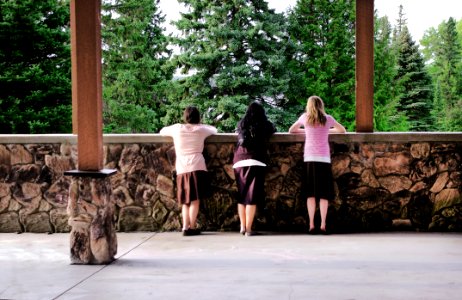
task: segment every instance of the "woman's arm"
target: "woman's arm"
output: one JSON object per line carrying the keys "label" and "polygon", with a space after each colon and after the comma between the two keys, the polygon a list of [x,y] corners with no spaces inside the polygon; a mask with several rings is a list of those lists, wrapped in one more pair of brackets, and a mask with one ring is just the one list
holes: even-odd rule
{"label": "woman's arm", "polygon": [[299,121],[295,122],[289,129],[289,133],[305,133],[305,132],[301,125]]}
{"label": "woman's arm", "polygon": [[217,128],[211,125],[206,124],[202,124],[202,126],[204,126],[210,135],[217,134],[218,132]]}
{"label": "woman's arm", "polygon": [[164,127],[160,130],[159,134],[161,135],[170,136],[172,135],[172,125]]}
{"label": "woman's arm", "polygon": [[334,122],[336,123],[334,123],[332,128],[329,129],[329,133],[345,133],[346,131],[346,130],[343,125],[342,125],[336,121]]}

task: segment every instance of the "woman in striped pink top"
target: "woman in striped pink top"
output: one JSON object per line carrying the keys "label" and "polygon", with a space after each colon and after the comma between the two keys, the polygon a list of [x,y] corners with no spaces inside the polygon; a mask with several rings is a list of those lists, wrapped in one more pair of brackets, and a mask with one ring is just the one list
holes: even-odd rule
{"label": "woman in striped pink top", "polygon": [[346,129],[331,116],[325,113],[322,99],[317,96],[310,96],[307,102],[306,111],[289,129],[290,133],[305,133],[304,160],[306,162],[307,182],[307,186],[306,190],[307,194],[307,206],[309,218],[309,233],[313,235],[316,231],[314,223],[314,217],[316,209],[316,200],[319,200],[320,211],[321,217],[320,232],[326,235],[326,219],[328,208],[328,202],[334,200],[335,196],[334,191],[334,184],[331,166],[330,149],[328,139],[328,133],[345,133]]}

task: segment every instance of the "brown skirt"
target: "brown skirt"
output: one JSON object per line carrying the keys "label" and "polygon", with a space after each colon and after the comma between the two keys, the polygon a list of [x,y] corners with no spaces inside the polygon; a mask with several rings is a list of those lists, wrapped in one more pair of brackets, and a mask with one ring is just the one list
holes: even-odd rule
{"label": "brown skirt", "polygon": [[179,174],[176,178],[177,184],[177,198],[179,204],[190,204],[191,201],[201,200],[209,196],[209,186],[208,175],[207,171],[200,170],[186,173]]}
{"label": "brown skirt", "polygon": [[334,183],[332,169],[330,163],[316,162],[306,162],[306,169],[305,188],[306,198],[310,197],[314,197],[318,200],[321,199],[325,199],[331,201],[335,199]]}
{"label": "brown skirt", "polygon": [[266,168],[262,166],[249,166],[245,167],[235,168],[234,170],[238,191],[238,195],[237,200],[239,204],[251,205],[255,205],[264,200],[265,196],[264,184],[265,180],[265,174]]}

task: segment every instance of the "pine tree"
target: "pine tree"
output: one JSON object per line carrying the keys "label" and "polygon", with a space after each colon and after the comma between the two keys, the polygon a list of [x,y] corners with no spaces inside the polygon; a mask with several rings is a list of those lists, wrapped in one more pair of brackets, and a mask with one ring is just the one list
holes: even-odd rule
{"label": "pine tree", "polygon": [[25,0],[9,0],[0,2],[0,133],[69,133],[72,129],[71,76],[69,22],[69,5],[68,1],[45,0],[41,1]]}
{"label": "pine tree", "polygon": [[401,94],[399,98],[399,110],[405,113],[411,131],[431,131],[434,127],[434,123],[431,114],[433,107],[432,96],[433,92],[431,83],[431,79],[426,70],[423,58],[418,47],[410,35],[403,12],[402,6],[400,6],[398,25],[398,30],[395,31],[394,42],[394,46],[397,52],[397,63],[398,69],[396,77],[396,81],[399,89],[401,89]]}
{"label": "pine tree", "polygon": [[456,27],[457,33],[460,46],[462,47],[462,20],[461,18],[458,22],[457,20]]}
{"label": "pine tree", "polygon": [[354,130],[355,122],[355,96],[354,92],[355,82],[355,68],[354,1],[346,0],[333,1],[313,0],[299,0],[289,17],[290,27],[289,31],[292,39],[299,47],[290,66],[292,70],[294,79],[291,83],[290,97],[295,99],[304,106],[309,95],[317,95],[324,99],[327,110],[350,130]]}
{"label": "pine tree", "polygon": [[435,63],[440,69],[439,75],[441,84],[444,84],[442,97],[445,102],[447,107],[452,107],[458,99],[460,95],[460,76],[458,73],[462,56],[461,49],[458,39],[458,35],[456,29],[456,24],[454,18],[449,18],[448,22],[443,22],[440,28],[440,44],[436,52]]}
{"label": "pine tree", "polygon": [[392,27],[386,16],[375,20],[374,64],[374,129],[377,131],[407,131],[408,129],[406,118],[403,112],[398,112],[399,102],[398,95],[399,91],[395,85],[394,80],[397,74],[396,61],[396,54],[392,47],[391,31]]}
{"label": "pine tree", "polygon": [[283,107],[288,108],[286,94],[290,77],[286,67],[286,49],[291,45],[286,33],[284,16],[269,9],[266,0],[179,0],[188,9],[175,24],[182,35],[173,40],[182,52],[173,59],[183,74],[188,75],[178,81],[176,103],[181,102],[181,106],[193,104],[199,107],[204,113],[204,121],[215,125],[223,131],[234,131],[238,121],[251,101],[259,101],[267,108],[268,114],[279,127],[289,126],[285,122]]}
{"label": "pine tree", "polygon": [[159,119],[161,115],[165,114],[164,107],[166,89],[173,73],[173,69],[169,64],[170,52],[167,37],[163,34],[165,17],[159,10],[159,0],[109,0],[103,3],[102,29],[103,49],[103,78],[104,120],[106,132],[157,132],[162,126]]}
{"label": "pine tree", "polygon": [[397,24],[395,28],[393,33],[395,38],[400,35],[404,28],[405,27],[407,27],[407,19],[405,16],[404,9],[403,5],[399,5],[398,19],[396,21]]}
{"label": "pine tree", "polygon": [[460,118],[462,114],[460,106],[462,102],[462,90],[460,85],[462,84],[461,65],[462,58],[461,47],[459,43],[455,20],[452,17],[447,22],[443,22],[439,29],[440,34],[439,43],[435,57],[435,64],[439,70],[436,75],[441,97],[438,117],[437,119],[444,130],[453,131],[461,130],[462,121]]}
{"label": "pine tree", "polygon": [[429,68],[436,90],[434,98],[434,115],[438,126],[438,130],[449,131],[460,131],[462,122],[461,118],[462,114],[462,48],[456,26],[456,22],[452,17],[446,22],[442,22],[437,29],[433,28],[427,30],[422,41],[425,57],[429,65]]}

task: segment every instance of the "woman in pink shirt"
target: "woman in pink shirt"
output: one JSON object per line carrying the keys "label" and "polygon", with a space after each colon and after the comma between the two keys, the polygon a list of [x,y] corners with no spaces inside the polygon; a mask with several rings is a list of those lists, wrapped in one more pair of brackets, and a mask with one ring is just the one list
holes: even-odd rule
{"label": "woman in pink shirt", "polygon": [[328,137],[328,133],[345,133],[346,129],[331,116],[325,113],[322,99],[317,96],[310,96],[307,102],[306,111],[289,129],[290,133],[305,133],[304,160],[306,162],[307,178],[307,206],[309,218],[309,233],[313,235],[316,231],[314,223],[314,216],[316,209],[316,200],[319,200],[321,219],[320,232],[326,235],[326,219],[328,208],[328,202],[334,200],[335,196],[334,191],[334,184],[331,166],[330,150],[329,146]]}
{"label": "woman in pink shirt", "polygon": [[172,137],[174,145],[176,157],[175,165],[177,176],[177,197],[178,201],[182,206],[182,212],[183,226],[182,231],[185,236],[200,234],[200,230],[196,228],[196,222],[200,204],[200,200],[207,196],[208,187],[207,169],[203,153],[205,139],[209,136],[217,133],[217,129],[209,125],[201,124],[200,114],[197,108],[193,106],[189,106],[185,110],[183,115],[185,124],[176,124],[162,128],[160,134]]}

